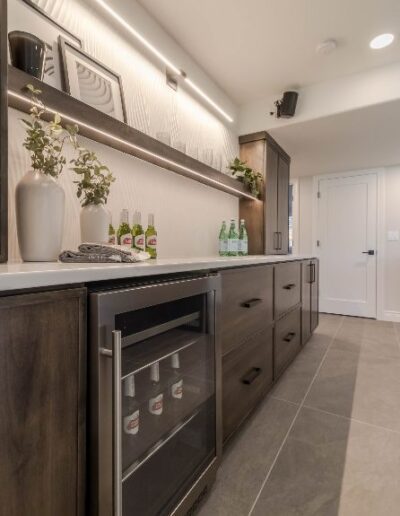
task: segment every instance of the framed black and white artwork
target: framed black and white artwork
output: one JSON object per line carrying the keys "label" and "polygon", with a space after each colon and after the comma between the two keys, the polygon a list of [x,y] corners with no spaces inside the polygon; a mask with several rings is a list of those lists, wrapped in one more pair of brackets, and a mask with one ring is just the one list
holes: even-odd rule
{"label": "framed black and white artwork", "polygon": [[126,123],[127,122],[125,105],[121,77],[117,74],[82,50],[74,45],[64,38],[60,36],[59,41],[61,53],[61,58],[62,72],[64,83],[64,90],[72,96],[106,114]]}

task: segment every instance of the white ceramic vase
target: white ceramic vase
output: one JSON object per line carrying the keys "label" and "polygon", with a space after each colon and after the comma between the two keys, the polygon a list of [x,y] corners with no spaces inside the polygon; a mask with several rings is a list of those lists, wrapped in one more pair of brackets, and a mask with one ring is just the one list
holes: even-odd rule
{"label": "white ceramic vase", "polygon": [[18,239],[21,257],[25,261],[36,261],[43,262],[56,261],[62,249],[62,242],[64,222],[65,194],[63,189],[55,179],[38,171],[29,171],[19,182],[16,188],[16,214]]}
{"label": "white ceramic vase", "polygon": [[92,243],[108,243],[108,236],[110,220],[110,213],[103,204],[98,204],[96,205],[93,204],[82,207],[80,215],[81,237],[81,242]]}

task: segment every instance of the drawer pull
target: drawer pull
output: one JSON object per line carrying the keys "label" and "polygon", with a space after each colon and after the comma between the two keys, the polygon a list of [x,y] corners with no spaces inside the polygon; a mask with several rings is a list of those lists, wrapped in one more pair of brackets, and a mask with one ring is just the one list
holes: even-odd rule
{"label": "drawer pull", "polygon": [[246,384],[247,385],[251,385],[257,377],[261,374],[262,370],[262,369],[257,367],[253,367],[242,379],[242,383]]}
{"label": "drawer pull", "polygon": [[291,342],[296,335],[296,333],[295,332],[291,332],[289,333],[288,333],[286,337],[283,340],[286,342]]}
{"label": "drawer pull", "polygon": [[296,287],[296,284],[292,283],[291,283],[289,284],[288,284],[284,286],[283,285],[283,289],[290,290]]}
{"label": "drawer pull", "polygon": [[262,299],[258,298],[255,298],[244,302],[242,305],[243,307],[250,308],[259,304],[262,303]]}

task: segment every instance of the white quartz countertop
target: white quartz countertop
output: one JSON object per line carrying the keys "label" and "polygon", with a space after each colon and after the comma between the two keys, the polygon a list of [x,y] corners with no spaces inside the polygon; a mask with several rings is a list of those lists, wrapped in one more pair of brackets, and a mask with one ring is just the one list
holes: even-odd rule
{"label": "white quartz countertop", "polygon": [[267,255],[259,256],[233,257],[220,257],[216,256],[197,258],[177,258],[152,260],[131,264],[67,264],[58,262],[44,263],[9,263],[0,265],[0,291],[24,289],[60,285],[127,278],[134,278],[147,276],[206,270],[215,270],[233,267],[301,260],[311,258],[311,255],[287,255],[281,256]]}

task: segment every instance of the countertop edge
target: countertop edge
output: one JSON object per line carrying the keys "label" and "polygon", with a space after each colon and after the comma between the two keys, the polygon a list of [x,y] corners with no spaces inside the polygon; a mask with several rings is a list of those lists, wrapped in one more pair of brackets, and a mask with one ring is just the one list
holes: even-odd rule
{"label": "countertop edge", "polygon": [[268,255],[264,256],[228,257],[180,258],[174,259],[154,260],[132,264],[68,264],[56,262],[48,263],[13,263],[0,265],[0,292],[13,291],[25,289],[52,287],[59,285],[69,285],[102,281],[145,277],[149,276],[162,275],[209,270],[218,270],[256,265],[278,263],[311,259],[317,257],[310,255]]}

